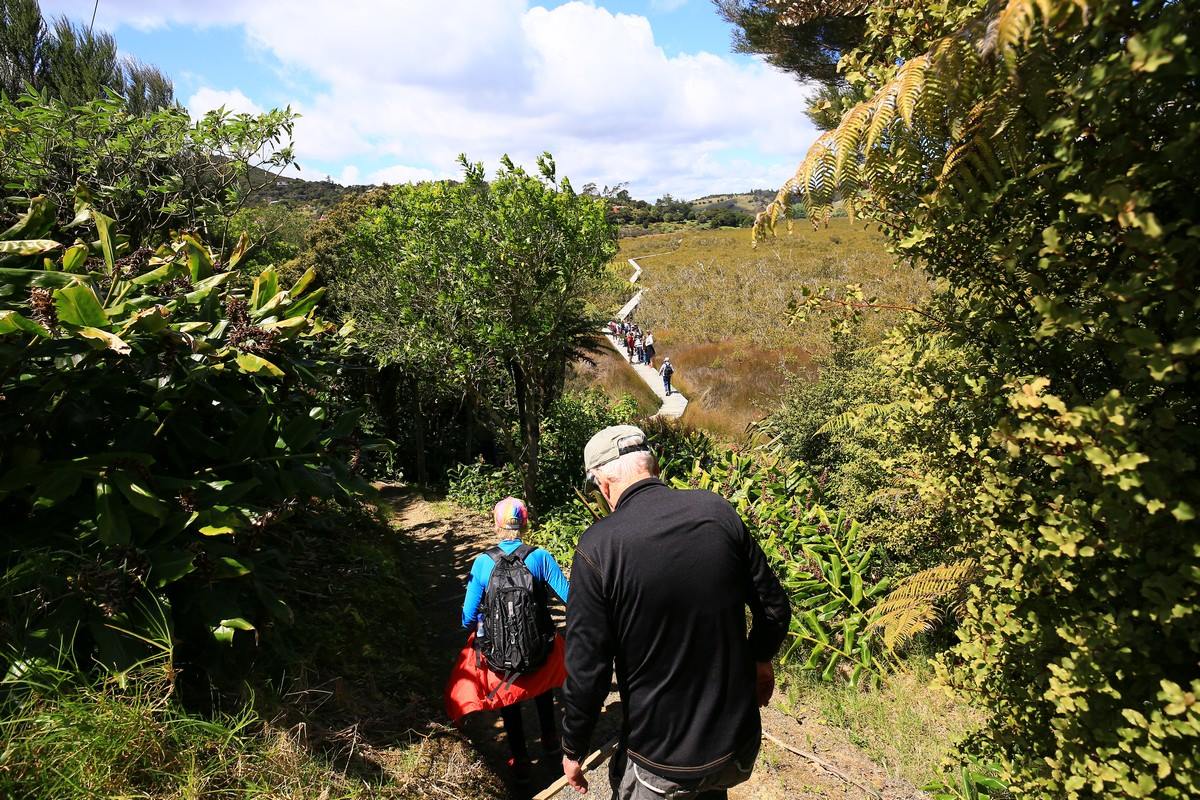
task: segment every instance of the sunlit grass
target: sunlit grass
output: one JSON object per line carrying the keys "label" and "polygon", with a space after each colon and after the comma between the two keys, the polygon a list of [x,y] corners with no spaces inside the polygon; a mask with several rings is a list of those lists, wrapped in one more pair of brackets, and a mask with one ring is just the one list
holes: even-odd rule
{"label": "sunlit grass", "polygon": [[[634,320],[655,333],[658,355],[671,357],[676,369],[674,382],[691,400],[686,420],[729,439],[738,437],[748,423],[761,418],[777,403],[788,373],[804,372],[832,347],[828,315],[817,315],[806,322],[793,323],[794,307],[804,288],[828,287],[839,293],[847,284],[861,284],[865,296],[893,306],[917,306],[928,294],[927,280],[921,271],[897,264],[885,250],[883,236],[861,224],[837,217],[827,229],[813,230],[805,220],[797,221],[791,234],[785,232],[752,248],[750,232],[744,229],[699,230],[624,239],[614,270],[628,270],[624,260],[637,257],[644,270],[640,283],[646,294]],[[900,311],[866,313],[861,332],[867,340],[879,336],[899,319]]]}
{"label": "sunlit grass", "polygon": [[790,705],[816,710],[825,724],[846,731],[851,742],[860,748],[892,777],[920,786],[938,777],[943,772],[943,762],[955,755],[955,745],[983,724],[983,713],[968,706],[935,678],[932,668],[926,658],[912,658],[901,670],[890,676],[880,688],[871,690],[857,689],[841,683],[817,683],[790,672],[787,681],[787,697]]}

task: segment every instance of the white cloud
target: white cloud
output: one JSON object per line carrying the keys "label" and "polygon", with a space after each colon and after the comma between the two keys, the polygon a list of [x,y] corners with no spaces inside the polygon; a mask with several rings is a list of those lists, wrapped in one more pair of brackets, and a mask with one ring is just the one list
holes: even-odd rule
{"label": "white cloud", "polygon": [[[521,0],[461,0],[453,6],[412,1],[386,4],[364,0],[306,0],[300,12],[292,1],[162,0],[151,5],[135,0],[104,0],[97,24],[241,26],[251,44],[275,59],[293,76],[306,76],[318,91],[292,106],[302,114],[295,131],[300,162],[319,172],[341,172],[348,164],[394,165],[366,174],[366,180],[412,180],[458,173],[455,158],[461,151],[492,166],[505,151],[528,166],[543,149],[554,153],[561,173],[581,183],[629,181],[635,195],[650,197],[669,191],[680,196],[781,185],[816,134],[803,112],[805,90],[789,77],[761,63],[706,53],[668,55],[656,42],[650,22],[644,16],[616,13],[588,2],[570,2],[550,10]],[[203,89],[188,103],[190,109],[216,99],[251,101],[240,92]],[[92,3],[81,0],[42,0],[48,10],[90,15]],[[652,0],[663,9],[681,0]]]}
{"label": "white cloud", "polygon": [[192,95],[186,104],[190,114],[195,118],[201,117],[209,111],[224,107],[228,111],[235,113],[260,114],[264,110],[243,93],[240,89],[220,90],[209,87],[203,87]]}
{"label": "white cloud", "polygon": [[360,175],[360,171],[356,165],[347,165],[340,173],[337,182],[344,186],[354,185],[359,183]]}
{"label": "white cloud", "polygon": [[375,184],[401,184],[432,180],[452,176],[447,172],[439,173],[427,168],[415,167],[401,164],[398,164],[372,172],[368,177],[368,182]]}
{"label": "white cloud", "polygon": [[677,10],[686,4],[688,0],[650,0],[650,5],[653,10],[664,12],[669,12]]}

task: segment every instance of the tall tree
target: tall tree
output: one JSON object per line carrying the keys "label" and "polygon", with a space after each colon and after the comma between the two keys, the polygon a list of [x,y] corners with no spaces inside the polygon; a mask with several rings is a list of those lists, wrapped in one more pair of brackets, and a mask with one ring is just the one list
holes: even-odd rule
{"label": "tall tree", "polygon": [[349,308],[361,336],[382,365],[399,364],[469,398],[481,418],[487,420],[510,457],[521,471],[526,498],[536,509],[538,498],[538,469],[543,417],[563,391],[568,362],[599,346],[600,320],[587,301],[605,279],[606,265],[616,251],[615,232],[606,221],[603,200],[575,193],[567,179],[558,180],[549,154],[538,159],[539,175],[530,175],[505,157],[494,179],[486,182],[482,165],[463,161],[464,181],[397,187],[387,205],[367,211],[355,234],[353,266],[334,286],[340,300]]}
{"label": "tall tree", "polygon": [[174,102],[173,85],[170,79],[157,67],[145,64],[132,58],[124,60],[123,71],[123,88],[122,93],[126,101],[126,106],[131,114],[143,115],[155,110],[171,106]]}
{"label": "tall tree", "polygon": [[837,69],[841,55],[860,44],[863,38],[866,24],[865,10],[869,4],[860,0],[713,0],[719,14],[734,26],[733,43],[736,52],[763,56],[772,65],[793,75],[800,81],[835,85],[843,80]]}
{"label": "tall tree", "polygon": [[96,31],[74,23],[65,17],[60,17],[53,22],[50,35],[43,49],[40,81],[50,94],[70,105],[77,105],[103,96],[106,88],[121,94],[124,87],[124,76],[114,37],[108,32]]}
{"label": "tall tree", "polygon": [[114,37],[109,33],[73,22],[65,17],[56,18],[48,29],[37,0],[0,0],[0,90],[13,100],[29,87],[74,106],[104,97],[107,90],[126,98],[128,111],[140,115],[174,105],[173,83],[160,69],[120,55]]}
{"label": "tall tree", "polygon": [[0,90],[11,98],[16,97],[29,85],[35,86],[40,82],[38,73],[46,38],[46,27],[37,0],[0,0],[0,49]]}

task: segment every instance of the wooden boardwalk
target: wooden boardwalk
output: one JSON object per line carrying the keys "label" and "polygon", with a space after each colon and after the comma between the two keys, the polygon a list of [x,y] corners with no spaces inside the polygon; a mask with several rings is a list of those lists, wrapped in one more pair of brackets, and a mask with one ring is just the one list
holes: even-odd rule
{"label": "wooden boardwalk", "polygon": [[[673,391],[669,397],[665,391],[662,380],[656,370],[645,364],[629,364],[635,373],[655,394],[659,399],[660,407],[654,416],[677,419],[683,416],[688,404],[687,398],[681,392]],[[617,319],[623,322],[639,307],[644,292],[639,289],[618,313]],[[624,345],[617,337],[606,331],[605,336],[618,355],[625,359],[626,353]],[[630,258],[627,262],[634,268],[629,280],[632,285],[636,285],[642,273],[642,268],[636,259]]]}

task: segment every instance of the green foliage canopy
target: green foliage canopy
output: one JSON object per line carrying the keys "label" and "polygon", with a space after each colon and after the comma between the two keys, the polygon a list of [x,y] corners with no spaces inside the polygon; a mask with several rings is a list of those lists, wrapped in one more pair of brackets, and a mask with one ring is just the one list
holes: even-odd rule
{"label": "green foliage canopy", "polygon": [[312,272],[285,289],[272,269],[264,270],[248,291],[232,288],[231,279],[244,250],[237,247],[223,266],[213,251],[190,234],[151,250],[120,239],[113,219],[81,206],[75,241],[49,238],[55,216],[46,198],[38,197],[18,223],[0,235],[0,511],[5,521],[1,552],[4,662],[17,670],[26,658],[49,658],[63,649],[81,665],[97,661],[123,668],[144,654],[141,637],[151,638],[162,614],[186,659],[216,669],[230,644],[241,651],[289,620],[291,612],[271,588],[282,573],[288,517],[309,497],[355,496],[366,488],[349,467],[356,459],[355,416],[338,399],[340,336],[314,314],[323,290],[312,288]]}
{"label": "green foliage canopy", "polygon": [[[173,231],[209,229],[221,249],[227,245],[228,217],[241,208],[252,193],[294,163],[291,137],[295,115],[289,110],[273,110],[260,115],[233,114],[221,108],[193,123],[185,109],[170,107],[142,114],[133,113],[121,99],[110,98],[70,105],[41,95],[27,94],[15,100],[0,98],[0,171],[6,192],[26,197],[45,195],[57,213],[57,228],[62,229],[73,220],[74,200],[81,186],[95,209],[121,221],[123,231],[137,240],[156,245]],[[13,220],[15,212],[0,213],[0,222]]]}
{"label": "green foliage canopy", "polygon": [[118,54],[117,44],[112,34],[59,17],[47,27],[37,0],[0,0],[0,92],[14,99],[30,88],[72,106],[107,97],[111,93],[124,98],[130,113],[140,114],[174,105],[173,83],[157,68]]}
{"label": "green foliage canopy", "polygon": [[[912,422],[930,457],[927,485],[945,497],[983,571],[948,665],[951,679],[992,712],[976,745],[1018,794],[1073,798],[1121,796],[1179,798],[1196,795],[1200,744],[1200,547],[1195,518],[1199,497],[1200,260],[1196,196],[1200,118],[1192,98],[1200,69],[1200,20],[1190,2],[1010,2],[997,9],[973,1],[943,5],[875,3],[863,49],[845,58],[869,96],[818,142],[780,199],[799,191],[816,222],[838,198],[881,222],[897,250],[943,283],[922,319],[910,325],[900,374]],[[929,347],[961,350],[968,366],[956,374],[927,369]],[[954,425],[935,425],[932,410],[950,401],[966,412]],[[898,25],[909,27],[909,36],[889,36]]]}
{"label": "green foliage canopy", "polygon": [[333,278],[334,289],[354,320],[362,340],[381,364],[400,364],[429,382],[468,399],[502,442],[511,462],[520,465],[526,501],[537,504],[542,420],[562,393],[568,362],[599,346],[600,315],[587,301],[606,279],[606,265],[616,251],[615,232],[606,220],[602,201],[574,192],[568,180],[557,180],[549,154],[539,158],[539,175],[531,175],[505,158],[491,182],[484,179],[483,166],[462,160],[465,180],[396,187],[384,205],[368,208],[352,236],[351,269]]}

